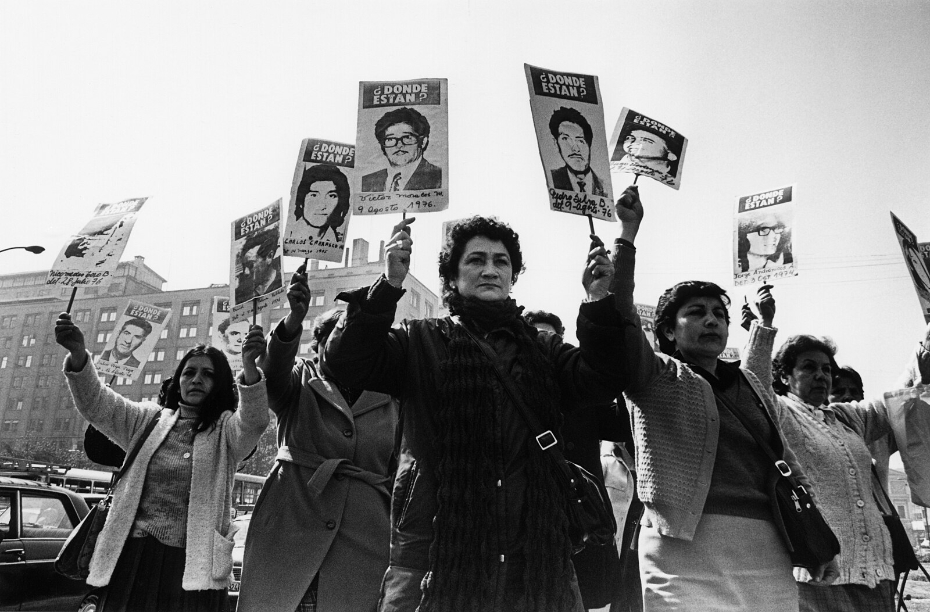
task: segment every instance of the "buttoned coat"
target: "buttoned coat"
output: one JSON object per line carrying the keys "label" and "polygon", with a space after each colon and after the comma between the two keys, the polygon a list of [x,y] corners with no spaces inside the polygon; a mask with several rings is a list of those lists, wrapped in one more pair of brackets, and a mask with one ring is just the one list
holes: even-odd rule
{"label": "buttoned coat", "polygon": [[238,612],[293,612],[314,578],[318,574],[318,610],[362,612],[376,609],[381,580],[388,565],[390,543],[389,494],[391,461],[398,418],[398,407],[389,395],[364,391],[351,406],[333,383],[320,375],[312,363],[296,358],[300,341],[300,333],[287,343],[280,339],[286,336],[280,323],[269,338],[267,358],[262,365],[268,379],[269,405],[277,417],[278,458],[257,501],[245,546]]}

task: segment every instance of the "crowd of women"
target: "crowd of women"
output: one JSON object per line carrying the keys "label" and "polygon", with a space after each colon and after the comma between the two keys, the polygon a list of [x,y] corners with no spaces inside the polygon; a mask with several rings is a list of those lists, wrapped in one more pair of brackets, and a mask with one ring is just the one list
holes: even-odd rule
{"label": "crowd of women", "polygon": [[[518,234],[496,218],[475,217],[453,224],[438,259],[443,298],[451,316],[392,324],[411,260],[411,217],[396,225],[387,247],[384,273],[373,285],[340,294],[348,309],[328,312],[313,321],[314,362],[296,357],[311,294],[303,268],[292,277],[288,293],[290,311],[267,337],[255,326],[243,344],[243,370],[235,380],[222,352],[201,345],[185,355],[159,405],[128,401],[100,383],[80,332],[66,313],[57,320],[56,337],[69,352],[64,370],[79,412],[123,449],[141,448],[115,492],[114,505],[93,556],[88,584],[105,588],[101,610],[224,610],[231,566],[230,499],[235,467],[256,443],[273,411],[277,419],[278,456],[256,505],[245,547],[239,610],[431,612],[483,611],[574,612],[610,605],[612,610],[845,610],[893,610],[894,570],[891,542],[881,515],[868,445],[890,439],[890,407],[883,398],[865,401],[860,394],[832,396],[835,346],[814,336],[793,336],[773,356],[775,301],[769,286],[758,291],[757,318],[749,308],[742,314],[751,334],[743,365],[720,360],[729,334],[729,297],[714,282],[686,281],[667,289],[657,301],[655,327],[660,351],[645,337],[633,301],[636,238],[644,210],[635,185],[617,202],[621,231],[610,252],[594,237],[581,277],[586,296],[577,313],[577,347],[561,340],[561,322],[525,316],[509,292],[525,268]],[[547,446],[553,440],[604,476],[620,520],[616,544],[574,555],[563,489]],[[839,556],[817,567],[794,568],[772,495],[779,471],[756,440],[772,448],[811,494],[841,544]],[[930,336],[907,359],[902,387],[930,381]],[[597,464],[599,440],[607,440],[603,474]],[[617,481],[636,481],[636,495],[620,492]]]}

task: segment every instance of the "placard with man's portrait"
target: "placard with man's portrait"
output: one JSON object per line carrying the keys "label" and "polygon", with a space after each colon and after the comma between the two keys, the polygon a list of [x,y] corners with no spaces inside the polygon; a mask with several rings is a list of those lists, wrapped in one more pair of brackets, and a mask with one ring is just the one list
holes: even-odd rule
{"label": "placard with man's portrait", "polygon": [[349,177],[355,161],[355,146],[318,139],[303,139],[295,171],[285,225],[283,248],[284,255],[336,262],[342,262],[351,211],[350,181]]}
{"label": "placard with man's portrait", "polygon": [[448,79],[418,79],[407,81],[392,81],[360,82],[355,167],[352,184],[352,214],[371,215],[407,212],[413,213],[437,212],[448,208]]}
{"label": "placard with man's portrait", "polygon": [[250,321],[241,321],[233,323],[230,319],[230,301],[228,296],[213,296],[211,345],[223,351],[229,362],[232,371],[236,372],[242,368],[242,347],[250,326]]}
{"label": "placard with man's portrait", "polygon": [[611,136],[610,145],[611,152],[610,165],[612,171],[646,176],[677,190],[680,186],[683,166],[688,140],[679,132],[660,122],[628,108],[623,108]]}
{"label": "placard with man's portrait", "polygon": [[597,76],[554,71],[524,64],[530,96],[530,104],[541,158],[546,178],[551,210],[592,217],[610,221],[616,220],[607,153],[606,134]]}
{"label": "placard with man's portrait", "polygon": [[272,204],[234,221],[231,228],[231,245],[230,296],[233,305],[230,309],[230,317],[233,322],[250,320],[254,316],[285,302],[286,288],[283,281],[281,257],[281,199]]}
{"label": "placard with man's portrait", "polygon": [[772,280],[798,275],[793,246],[795,199],[796,188],[792,185],[739,197],[736,204],[733,235],[734,285],[738,286],[768,282]]}
{"label": "placard with man's portrait", "polygon": [[91,286],[107,284],[116,268],[127,243],[131,231],[134,225],[136,214],[148,198],[135,198],[112,204],[101,204],[96,207],[93,216],[77,234],[71,236],[60,252],[48,275],[46,283],[68,286]]}
{"label": "placard with man's portrait", "polygon": [[131,300],[118,320],[102,351],[95,359],[95,365],[98,372],[105,375],[115,375],[136,380],[170,318],[172,310]]}
{"label": "placard with man's portrait", "polygon": [[920,304],[921,310],[926,322],[930,323],[930,269],[922,252],[916,236],[901,220],[891,213],[892,222],[901,249],[904,256],[905,264],[913,282]]}

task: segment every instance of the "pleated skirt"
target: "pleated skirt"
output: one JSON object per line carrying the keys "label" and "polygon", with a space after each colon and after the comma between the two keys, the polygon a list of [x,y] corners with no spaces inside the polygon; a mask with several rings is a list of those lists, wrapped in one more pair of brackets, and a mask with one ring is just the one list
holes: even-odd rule
{"label": "pleated skirt", "polygon": [[762,612],[798,612],[798,592],[787,550],[774,524],[767,521],[732,516],[707,514],[701,517],[693,541],[661,536],[655,526],[642,525],[638,544],[645,612],[669,611]]}
{"label": "pleated skirt", "polygon": [[164,545],[151,535],[143,538],[131,538],[127,540],[102,599],[101,612],[227,612],[228,593],[226,589],[191,591],[183,591],[182,584],[185,562],[185,549]]}

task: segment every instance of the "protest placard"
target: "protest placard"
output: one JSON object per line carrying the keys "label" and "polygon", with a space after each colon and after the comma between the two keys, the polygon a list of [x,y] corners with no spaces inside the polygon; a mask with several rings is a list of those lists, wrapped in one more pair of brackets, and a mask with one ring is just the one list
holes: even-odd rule
{"label": "protest placard", "polygon": [[371,215],[407,212],[418,213],[442,211],[448,207],[448,79],[418,79],[407,81],[393,81],[359,82],[359,110],[357,128],[356,171],[352,173],[352,202],[354,214]]}
{"label": "protest placard", "polygon": [[93,216],[78,233],[72,236],[62,249],[48,275],[46,284],[70,286],[93,286],[108,283],[118,264],[135,221],[136,214],[148,198],[134,198],[111,204],[100,204],[95,208]]}
{"label": "protest placard", "polygon": [[232,222],[231,231],[231,247],[230,298],[233,304],[230,310],[230,318],[233,323],[252,319],[253,315],[268,310],[285,302],[286,288],[283,283],[280,251],[281,233],[281,199],[272,204]]}
{"label": "protest placard", "polygon": [[888,415],[899,453],[907,475],[912,502],[930,508],[930,446],[926,443],[930,438],[930,385],[919,385],[918,386],[886,393],[884,397],[888,411]]}
{"label": "protest placard", "polygon": [[645,304],[635,303],[634,305],[641,321],[641,327],[656,352],[660,352],[659,344],[656,336],[655,327],[655,306]]}
{"label": "protest placard", "polygon": [[355,160],[355,149],[353,145],[315,139],[303,139],[294,175],[284,233],[283,255],[335,262],[342,262],[351,209],[349,178],[342,168],[353,169]]}
{"label": "protest placard", "polygon": [[905,263],[910,274],[920,303],[921,311],[926,322],[930,322],[930,269],[922,252],[916,236],[911,230],[891,212],[892,221],[898,241],[904,257]]}
{"label": "protest placard", "polygon": [[228,296],[213,296],[211,345],[223,351],[229,362],[231,369],[235,372],[242,368],[242,346],[250,326],[250,321],[240,321],[234,323],[230,321],[230,300]]}
{"label": "protest placard", "polygon": [[95,360],[95,365],[99,374],[119,376],[136,380],[157,342],[171,315],[171,310],[133,300],[130,300],[124,311],[117,320],[113,332],[108,339],[102,352]]}
{"label": "protest placard", "polygon": [[739,286],[766,282],[797,275],[797,265],[794,257],[792,244],[795,206],[794,197],[797,188],[792,185],[771,190],[738,197],[734,219],[733,242],[734,264],[734,285]]}
{"label": "protest placard", "polygon": [[680,186],[683,166],[688,140],[679,132],[658,121],[624,107],[621,112],[610,139],[610,166],[612,171],[646,176],[672,188],[678,190]]}
{"label": "protest placard", "polygon": [[609,221],[616,221],[612,187],[610,177],[602,103],[597,76],[554,71],[524,64],[538,146],[548,188],[550,210],[588,216]]}

